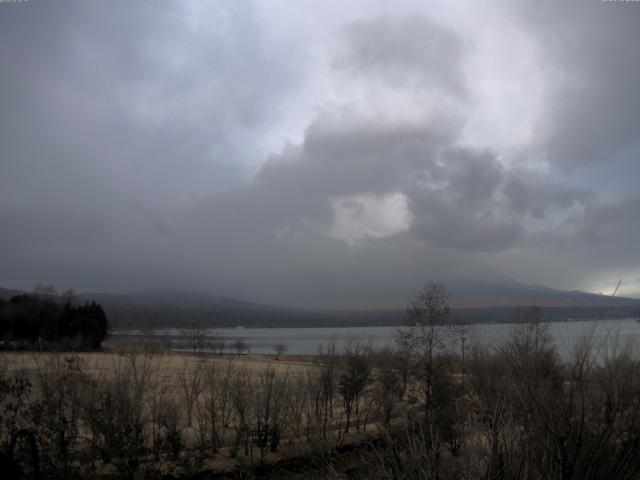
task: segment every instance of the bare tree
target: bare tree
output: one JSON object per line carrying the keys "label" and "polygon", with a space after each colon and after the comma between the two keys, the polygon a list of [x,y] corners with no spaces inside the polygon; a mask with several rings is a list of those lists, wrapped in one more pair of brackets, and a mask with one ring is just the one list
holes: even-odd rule
{"label": "bare tree", "polygon": [[276,359],[279,360],[282,355],[284,355],[288,349],[287,345],[282,343],[278,343],[273,345],[273,349],[275,354],[276,354]]}
{"label": "bare tree", "polygon": [[423,447],[432,449],[429,457],[431,475],[437,476],[440,467],[439,454],[443,442],[447,442],[454,447],[452,451],[457,452],[460,441],[459,417],[456,411],[457,386],[453,383],[449,374],[452,368],[452,355],[455,345],[461,334],[460,329],[453,323],[450,315],[449,294],[445,286],[440,283],[432,283],[425,286],[414,302],[407,309],[404,326],[396,331],[396,341],[411,363],[415,384],[419,387],[423,413],[421,419],[415,418],[409,422],[415,424],[412,428],[421,432],[420,442]]}
{"label": "bare tree", "polygon": [[193,413],[194,407],[205,387],[206,362],[203,360],[198,360],[195,364],[186,357],[178,374],[178,380],[181,391],[186,418],[186,426],[191,428],[193,420]]}
{"label": "bare tree", "polygon": [[303,372],[296,375],[292,375],[290,391],[291,399],[288,418],[288,423],[290,438],[300,438],[302,435],[302,429],[303,423],[308,414],[310,393],[308,388],[307,377]]}
{"label": "bare tree", "polygon": [[243,338],[237,337],[233,344],[233,348],[237,355],[241,355],[245,352],[248,352],[249,348]]}
{"label": "bare tree", "polygon": [[188,326],[182,333],[187,337],[189,348],[194,353],[200,352],[205,348],[206,340],[206,329],[196,323],[196,322],[191,321]]}
{"label": "bare tree", "polygon": [[83,363],[78,355],[49,354],[44,357],[33,356],[37,367],[35,384],[38,390],[39,408],[42,416],[39,440],[46,443],[46,449],[45,468],[47,459],[58,464],[65,475],[70,475],[70,465],[74,458],[74,452],[77,448],[80,436],[79,419],[81,418],[82,400],[85,390],[91,387],[91,380],[83,371]]}
{"label": "bare tree", "polygon": [[259,448],[262,459],[268,450],[276,452],[279,446],[284,422],[287,416],[290,402],[288,374],[278,374],[273,367],[269,367],[260,375],[258,384],[255,388],[253,397],[255,404],[253,408],[255,415],[255,423],[252,429],[252,439]]}
{"label": "bare tree", "polygon": [[451,319],[449,303],[449,294],[445,286],[440,283],[431,283],[426,286],[407,309],[403,326],[395,332],[396,343],[409,354],[423,356],[428,364],[433,360],[434,356],[445,351],[455,339],[457,331]]}
{"label": "bare tree", "polygon": [[182,429],[180,425],[180,416],[179,399],[172,395],[174,388],[170,383],[160,380],[151,388],[148,403],[150,411],[150,420],[149,430],[151,437],[153,448],[153,453],[156,460],[160,459],[161,454],[169,454],[170,458],[175,461],[183,450],[184,446],[182,435]]}
{"label": "bare tree", "polygon": [[408,356],[414,360],[418,375],[421,379],[426,410],[430,409],[429,404],[436,399],[435,384],[445,381],[442,376],[449,366],[447,364],[456,342],[461,336],[461,328],[453,323],[450,316],[449,294],[445,286],[440,283],[431,283],[426,286],[416,299],[407,309],[404,326],[397,330],[395,335],[396,341],[400,347]]}
{"label": "bare tree", "polygon": [[226,339],[219,330],[216,330],[210,338],[211,347],[214,352],[219,355],[223,355],[226,345]]}
{"label": "bare tree", "polygon": [[222,444],[222,437],[225,429],[229,427],[232,411],[232,387],[236,372],[232,358],[229,357],[228,361],[214,360],[207,363],[204,379],[203,401],[197,404],[202,443],[208,442],[215,453]]}
{"label": "bare tree", "polygon": [[236,456],[239,448],[243,445],[245,455],[249,455],[252,451],[250,451],[251,443],[251,427],[253,420],[253,403],[251,399],[253,388],[246,369],[237,370],[237,374],[231,386],[231,401],[233,406],[235,417],[234,426],[236,435],[231,450],[231,455]]}
{"label": "bare tree", "polygon": [[325,350],[319,346],[319,353],[317,360],[319,371],[318,386],[320,394],[319,400],[322,410],[322,429],[321,427],[322,436],[326,438],[329,419],[333,417],[333,403],[336,392],[338,373],[338,358],[335,345],[331,344]]}
{"label": "bare tree", "polygon": [[382,424],[385,428],[389,427],[393,411],[394,411],[402,400],[406,386],[407,379],[403,376],[403,364],[402,359],[398,353],[390,349],[385,349],[377,354],[374,373],[374,391],[373,395],[379,414]]}
{"label": "bare tree", "polygon": [[114,463],[120,478],[133,478],[147,459],[147,446],[145,431],[148,421],[145,405],[149,392],[149,386],[154,374],[151,367],[151,355],[140,356],[132,353],[114,360],[111,371],[99,378],[92,389],[87,390],[83,405],[83,420],[90,435],[89,439],[97,453],[104,463]]}
{"label": "bare tree", "polygon": [[345,428],[345,433],[349,432],[351,418],[354,406],[357,414],[360,397],[368,383],[371,371],[371,368],[366,350],[356,344],[352,344],[345,347],[344,362],[341,366],[338,383],[339,387],[339,392],[342,398],[346,421]]}

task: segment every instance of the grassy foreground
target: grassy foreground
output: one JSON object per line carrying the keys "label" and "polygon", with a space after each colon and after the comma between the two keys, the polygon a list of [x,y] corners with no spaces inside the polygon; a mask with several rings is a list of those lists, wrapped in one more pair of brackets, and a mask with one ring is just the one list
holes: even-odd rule
{"label": "grassy foreground", "polygon": [[546,324],[534,322],[515,327],[509,339],[491,348],[466,344],[458,356],[439,335],[461,333],[418,324],[395,350],[375,351],[354,344],[339,353],[331,347],[312,358],[285,357],[160,354],[147,350],[110,353],[1,353],[0,383],[0,470],[27,478],[224,478],[437,479],[562,480],[595,479],[635,479],[640,477],[640,357],[636,350],[618,345],[613,337],[607,346],[595,348],[592,338],[584,338],[567,360],[559,358]]}

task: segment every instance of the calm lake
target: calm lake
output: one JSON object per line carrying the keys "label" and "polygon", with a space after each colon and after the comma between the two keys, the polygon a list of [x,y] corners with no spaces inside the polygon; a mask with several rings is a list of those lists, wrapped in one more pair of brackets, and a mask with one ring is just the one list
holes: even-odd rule
{"label": "calm lake", "polygon": [[[289,354],[316,354],[320,346],[335,344],[338,350],[350,342],[357,342],[377,348],[393,345],[393,335],[397,327],[353,327],[333,328],[249,328],[215,329],[204,330],[203,334],[212,339],[216,336],[224,337],[228,352],[232,351],[232,343],[240,339],[250,348],[251,353],[266,354],[273,354],[275,344],[284,344]],[[548,323],[559,353],[566,356],[576,343],[592,334],[596,345],[640,346],[640,323],[635,318],[608,320],[590,320]],[[106,344],[112,346],[139,343],[142,338],[170,344],[172,350],[179,351],[188,349],[189,331],[179,329],[158,329],[150,331],[128,330],[113,331]],[[486,346],[496,345],[507,337],[515,325],[511,324],[477,324],[467,326],[466,340],[468,345],[477,342]]]}

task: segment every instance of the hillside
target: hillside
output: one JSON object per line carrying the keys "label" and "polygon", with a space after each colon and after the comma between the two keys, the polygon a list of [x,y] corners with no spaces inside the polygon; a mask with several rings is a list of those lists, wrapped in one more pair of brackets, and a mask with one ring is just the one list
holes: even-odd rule
{"label": "hillside", "polygon": [[[193,323],[209,327],[314,327],[367,326],[396,325],[401,322],[404,314],[403,309],[375,310],[314,310],[264,305],[221,296],[177,290],[163,289],[122,294],[100,293],[85,293],[77,295],[80,301],[96,301],[104,307],[114,328],[179,327]],[[535,305],[543,308],[545,318],[551,321],[569,319],[604,317],[636,317],[640,309],[640,300],[621,297],[614,298],[577,291],[562,291],[541,286],[495,285],[468,282],[450,285],[453,315],[460,320],[469,323],[513,322],[519,316],[517,308]],[[25,292],[0,288],[0,296],[5,298]]]}

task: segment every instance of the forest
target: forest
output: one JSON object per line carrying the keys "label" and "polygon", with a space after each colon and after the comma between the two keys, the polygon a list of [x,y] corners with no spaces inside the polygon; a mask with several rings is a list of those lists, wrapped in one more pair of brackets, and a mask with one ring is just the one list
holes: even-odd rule
{"label": "forest", "polygon": [[60,295],[51,287],[37,286],[32,294],[13,295],[8,301],[0,297],[0,349],[7,350],[92,350],[99,349],[108,332],[109,324],[106,314],[101,305],[93,301],[77,305],[73,291],[68,291]]}

